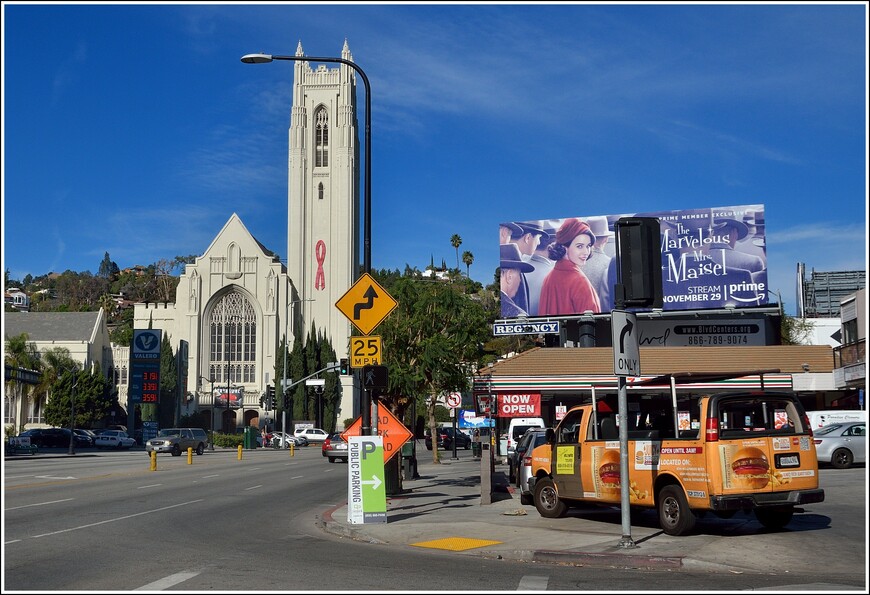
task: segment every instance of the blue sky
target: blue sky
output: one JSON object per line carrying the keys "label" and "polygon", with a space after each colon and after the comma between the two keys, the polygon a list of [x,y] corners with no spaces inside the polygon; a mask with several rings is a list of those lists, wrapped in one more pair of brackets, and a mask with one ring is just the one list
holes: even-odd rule
{"label": "blue sky", "polygon": [[501,5],[161,4],[157,5],[3,4],[3,266],[14,279],[68,270],[96,272],[105,252],[122,268],[182,255],[202,254],[234,211],[261,243],[285,258],[287,226],[287,131],[292,94],[292,62],[244,65],[239,58],[246,53],[294,54],[299,41],[309,56],[339,56],[344,40],[372,84],[372,267],[395,269],[457,263],[450,237],[458,233],[474,258],[471,277],[489,284],[498,265],[498,222],[764,203],[765,207],[769,283],[794,314],[796,263],[818,271],[867,270],[867,8],[864,2],[847,4]]}

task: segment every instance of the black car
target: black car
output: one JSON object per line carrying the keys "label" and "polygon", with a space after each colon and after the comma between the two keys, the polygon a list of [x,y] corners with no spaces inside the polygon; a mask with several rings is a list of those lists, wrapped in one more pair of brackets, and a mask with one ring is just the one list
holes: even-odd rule
{"label": "black car", "polygon": [[[452,450],[454,441],[454,430],[451,426],[444,428],[438,428],[437,446],[446,450]],[[455,435],[456,448],[471,449],[472,438],[457,428]],[[428,432],[425,438],[425,442],[427,450],[432,450],[432,437]]]}
{"label": "black car", "polygon": [[[25,436],[30,437],[30,442],[38,447],[45,448],[68,448],[70,444],[70,430],[66,428],[34,428],[21,433],[21,436]],[[88,437],[77,434],[75,434],[74,448],[93,447],[93,440]]]}

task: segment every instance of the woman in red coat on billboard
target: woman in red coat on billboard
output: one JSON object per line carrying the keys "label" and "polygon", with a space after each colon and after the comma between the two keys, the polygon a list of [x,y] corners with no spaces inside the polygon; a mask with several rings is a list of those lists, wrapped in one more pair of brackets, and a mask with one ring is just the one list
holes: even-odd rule
{"label": "woman in red coat on billboard", "polygon": [[587,311],[600,313],[599,299],[590,281],[582,271],[582,267],[589,255],[596,238],[587,224],[576,218],[569,218],[564,221],[556,233],[554,242],[548,247],[550,258],[557,263],[543,282],[540,296],[538,316],[555,315],[581,314]]}

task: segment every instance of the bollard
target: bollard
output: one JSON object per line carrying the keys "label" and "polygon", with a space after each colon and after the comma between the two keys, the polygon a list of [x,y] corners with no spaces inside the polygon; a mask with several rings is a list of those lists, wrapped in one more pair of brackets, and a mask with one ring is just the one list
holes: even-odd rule
{"label": "bollard", "polygon": [[242,460],[243,456],[243,446],[240,444],[238,447],[238,460]]}
{"label": "bollard", "polygon": [[295,444],[296,443],[292,442],[289,444],[289,448],[290,456],[293,457],[295,456]]}
{"label": "bollard", "polygon": [[192,447],[188,447],[187,452],[187,462],[188,464],[192,464],[193,460],[193,449]]}
{"label": "bollard", "polygon": [[157,464],[156,451],[152,451],[150,454],[150,470],[152,471],[156,471],[157,469]]}

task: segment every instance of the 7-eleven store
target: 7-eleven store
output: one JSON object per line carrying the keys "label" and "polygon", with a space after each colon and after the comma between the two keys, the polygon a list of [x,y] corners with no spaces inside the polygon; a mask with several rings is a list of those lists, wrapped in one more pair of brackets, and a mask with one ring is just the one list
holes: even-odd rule
{"label": "7-eleven store", "polygon": [[[783,390],[796,392],[807,410],[826,409],[839,395],[833,380],[834,358],[831,346],[791,346],[781,346],[640,348],[640,376],[627,378],[628,394],[669,392],[673,389],[680,395],[741,390]],[[480,405],[489,401],[500,431],[507,427],[505,416],[506,403],[525,403],[523,407],[512,407],[518,414],[506,413],[514,417],[542,417],[549,427],[555,426],[565,411],[572,407],[606,395],[616,395],[618,378],[614,373],[613,349],[609,347],[551,348],[532,349],[479,370],[473,380],[473,390],[479,413],[485,414]]]}

